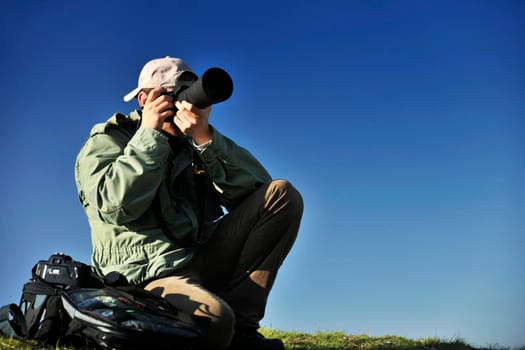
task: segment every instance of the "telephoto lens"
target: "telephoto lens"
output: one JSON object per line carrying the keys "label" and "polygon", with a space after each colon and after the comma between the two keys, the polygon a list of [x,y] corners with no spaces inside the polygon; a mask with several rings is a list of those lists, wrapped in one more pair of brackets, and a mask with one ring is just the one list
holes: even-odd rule
{"label": "telephoto lens", "polygon": [[207,70],[199,79],[195,81],[188,87],[180,91],[176,97],[176,99],[180,101],[185,100],[193,104],[199,108],[205,108],[211,105],[227,100],[232,95],[233,89],[233,82],[229,74],[225,71],[223,69],[214,67]]}

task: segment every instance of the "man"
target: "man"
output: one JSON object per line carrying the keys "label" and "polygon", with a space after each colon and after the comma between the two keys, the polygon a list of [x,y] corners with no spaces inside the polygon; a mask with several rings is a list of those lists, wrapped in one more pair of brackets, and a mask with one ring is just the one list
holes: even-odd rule
{"label": "man", "polygon": [[149,61],[140,72],[138,87],[124,97],[127,102],[136,98],[140,108],[127,115],[116,113],[106,123],[95,125],[77,157],[75,175],[79,196],[91,227],[93,248],[92,264],[102,276],[114,270],[124,275],[130,283],[158,293],[179,308],[211,319],[207,343],[208,348],[249,349],[285,349],[279,339],[265,339],[257,330],[264,315],[267,299],[279,268],[295,241],[303,210],[302,198],[295,188],[286,180],[273,180],[261,164],[247,151],[222,134],[208,123],[212,107],[200,109],[186,101],[175,101],[169,93],[198,78],[187,63],[177,58],[166,57]]}

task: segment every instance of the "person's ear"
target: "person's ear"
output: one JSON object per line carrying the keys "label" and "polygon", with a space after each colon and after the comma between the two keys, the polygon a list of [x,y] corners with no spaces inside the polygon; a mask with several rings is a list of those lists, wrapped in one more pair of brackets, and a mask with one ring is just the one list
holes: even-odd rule
{"label": "person's ear", "polygon": [[141,109],[144,106],[147,99],[148,95],[146,92],[141,90],[138,94],[137,96],[137,100],[140,107]]}

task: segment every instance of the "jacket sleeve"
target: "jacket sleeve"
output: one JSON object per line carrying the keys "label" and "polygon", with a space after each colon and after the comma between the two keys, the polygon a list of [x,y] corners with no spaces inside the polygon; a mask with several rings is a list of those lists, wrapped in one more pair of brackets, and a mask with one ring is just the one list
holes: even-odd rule
{"label": "jacket sleeve", "polygon": [[231,140],[214,129],[213,138],[212,142],[208,146],[203,149],[199,150],[201,157],[212,180],[222,202],[229,211],[242,201],[245,197],[253,192],[262,185],[271,181],[271,176],[254,156]]}
{"label": "jacket sleeve", "polygon": [[94,206],[102,219],[109,223],[120,225],[133,221],[142,215],[150,206],[164,175],[169,149],[167,137],[156,130],[147,128],[139,128],[131,138],[123,136],[117,128],[110,128],[104,133],[93,133],[84,145],[77,158],[75,174],[80,198],[84,206]]}

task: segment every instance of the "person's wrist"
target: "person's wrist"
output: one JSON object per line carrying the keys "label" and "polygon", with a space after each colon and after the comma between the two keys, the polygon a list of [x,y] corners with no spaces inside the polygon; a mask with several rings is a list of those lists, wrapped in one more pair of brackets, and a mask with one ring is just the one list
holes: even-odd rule
{"label": "person's wrist", "polygon": [[141,123],[142,126],[158,130],[162,130],[162,126],[163,122],[159,119],[154,118],[150,117],[145,117],[143,116]]}

